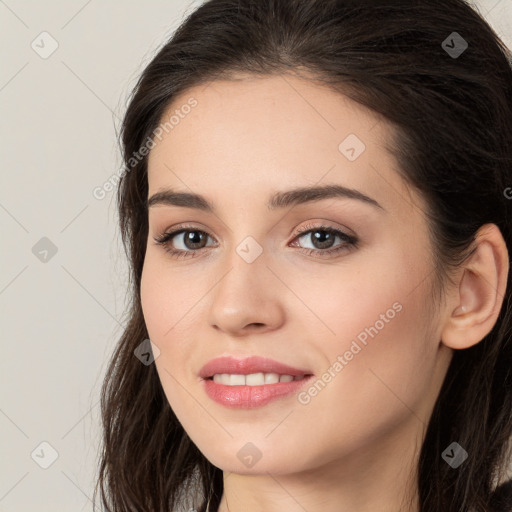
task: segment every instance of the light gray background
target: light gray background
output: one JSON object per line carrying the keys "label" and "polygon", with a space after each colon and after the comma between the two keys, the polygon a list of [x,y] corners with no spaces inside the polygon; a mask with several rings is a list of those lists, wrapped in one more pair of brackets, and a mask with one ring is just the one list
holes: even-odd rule
{"label": "light gray background", "polygon": [[[141,70],[188,13],[203,1],[153,0],[148,2],[84,0],[39,2],[15,0],[0,0],[0,223],[1,227],[0,300],[2,341],[0,419],[2,449],[0,489],[0,512],[91,511],[100,439],[99,392],[109,356],[121,332],[125,300],[127,269],[116,223],[115,192],[109,192],[103,200],[93,198],[93,189],[104,184],[121,166],[116,136],[127,98]],[[474,3],[512,49],[512,0],[482,0]],[[47,237],[58,249],[54,255],[32,250],[42,237]],[[51,49],[51,39],[39,35],[46,30],[59,46],[47,59],[40,56]],[[50,462],[51,449],[41,443],[49,443],[59,456],[46,470],[37,463]]]}

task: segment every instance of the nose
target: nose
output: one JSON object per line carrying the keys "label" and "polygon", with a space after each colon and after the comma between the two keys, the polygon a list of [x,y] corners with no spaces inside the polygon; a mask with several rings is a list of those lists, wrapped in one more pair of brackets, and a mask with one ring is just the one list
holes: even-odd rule
{"label": "nose", "polygon": [[283,323],[285,315],[283,300],[285,294],[283,285],[270,269],[263,253],[251,263],[246,262],[235,252],[233,257],[229,259],[228,269],[219,280],[212,291],[210,299],[211,305],[209,310],[211,326],[232,336],[242,336],[246,334],[256,332],[260,333],[276,329]]}

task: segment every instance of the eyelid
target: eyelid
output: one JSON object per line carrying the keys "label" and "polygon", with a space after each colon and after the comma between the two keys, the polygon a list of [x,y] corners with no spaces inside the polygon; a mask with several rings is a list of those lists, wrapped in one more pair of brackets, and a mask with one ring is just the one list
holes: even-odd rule
{"label": "eyelid", "polygon": [[354,231],[347,227],[326,219],[319,219],[309,221],[304,225],[296,229],[292,233],[292,235],[302,234],[312,229],[327,229],[339,231],[348,237],[357,238],[357,236]]}
{"label": "eyelid", "polygon": [[158,235],[154,235],[160,238],[167,234],[172,233],[177,234],[178,231],[190,230],[191,231],[200,231],[208,234],[211,238],[215,238],[208,229],[202,226],[192,225],[185,222],[184,223],[180,223],[166,228],[161,230],[155,229],[155,233],[161,233]]}

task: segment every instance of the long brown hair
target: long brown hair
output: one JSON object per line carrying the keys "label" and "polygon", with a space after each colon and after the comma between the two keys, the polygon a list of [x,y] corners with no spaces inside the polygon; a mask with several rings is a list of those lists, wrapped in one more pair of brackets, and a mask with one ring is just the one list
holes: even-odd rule
{"label": "long brown hair", "polygon": [[[125,170],[119,185],[117,201],[121,234],[129,261],[131,302],[127,324],[113,354],[102,389],[103,442],[98,483],[103,507],[110,512],[170,512],[187,499],[200,498],[199,510],[217,510],[223,491],[222,471],[210,463],[188,437],[166,399],[154,365],[143,365],[133,352],[148,336],[141,308],[140,283],[148,234],[147,191],[147,156],[141,157],[140,149],[152,135],[173,98],[191,86],[240,73],[263,76],[305,70],[316,79],[381,115],[394,126],[393,151],[403,178],[426,198],[440,292],[452,273],[470,253],[477,229],[489,222],[498,226],[512,255],[512,70],[509,50],[477,11],[463,0],[357,0],[209,0],[190,14],[143,71],[130,99],[121,131]],[[421,450],[418,469],[420,512],[459,511],[485,512],[496,505],[495,487],[503,480],[509,462],[512,427],[512,289],[510,272],[504,302],[494,328],[481,342],[465,350],[456,350],[431,416]],[[469,453],[469,458],[455,471],[440,456],[454,439]]]}

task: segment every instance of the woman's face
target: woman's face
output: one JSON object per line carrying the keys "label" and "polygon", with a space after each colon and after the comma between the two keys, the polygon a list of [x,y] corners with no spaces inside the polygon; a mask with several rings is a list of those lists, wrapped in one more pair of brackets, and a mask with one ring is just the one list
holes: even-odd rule
{"label": "woman's face", "polygon": [[[452,351],[440,343],[440,323],[429,313],[433,266],[422,197],[408,191],[397,172],[395,158],[384,148],[392,129],[370,111],[335,92],[293,76],[276,76],[235,81],[217,81],[190,89],[176,98],[161,122],[168,124],[156,132],[148,162],[149,198],[160,192],[200,195],[213,207],[212,212],[178,196],[154,198],[148,210],[149,232],[141,285],[142,307],[150,338],[161,354],[154,360],[168,402],[191,439],[214,465],[231,472],[250,474],[301,472],[341,461],[348,476],[356,463],[369,470],[373,461],[405,457],[427,422],[447,368]],[[272,383],[272,377],[250,377],[248,385],[236,387],[204,379],[200,373],[207,362],[226,355],[238,360],[260,355],[311,375],[294,384]],[[353,195],[285,194],[290,191],[329,186],[350,189]],[[259,365],[228,373],[287,373]],[[156,244],[154,239],[185,227],[188,231],[176,234],[165,246]],[[269,207],[276,194],[285,195]],[[277,387],[287,391],[276,397]],[[178,251],[180,256],[170,254],[166,249]]]}

